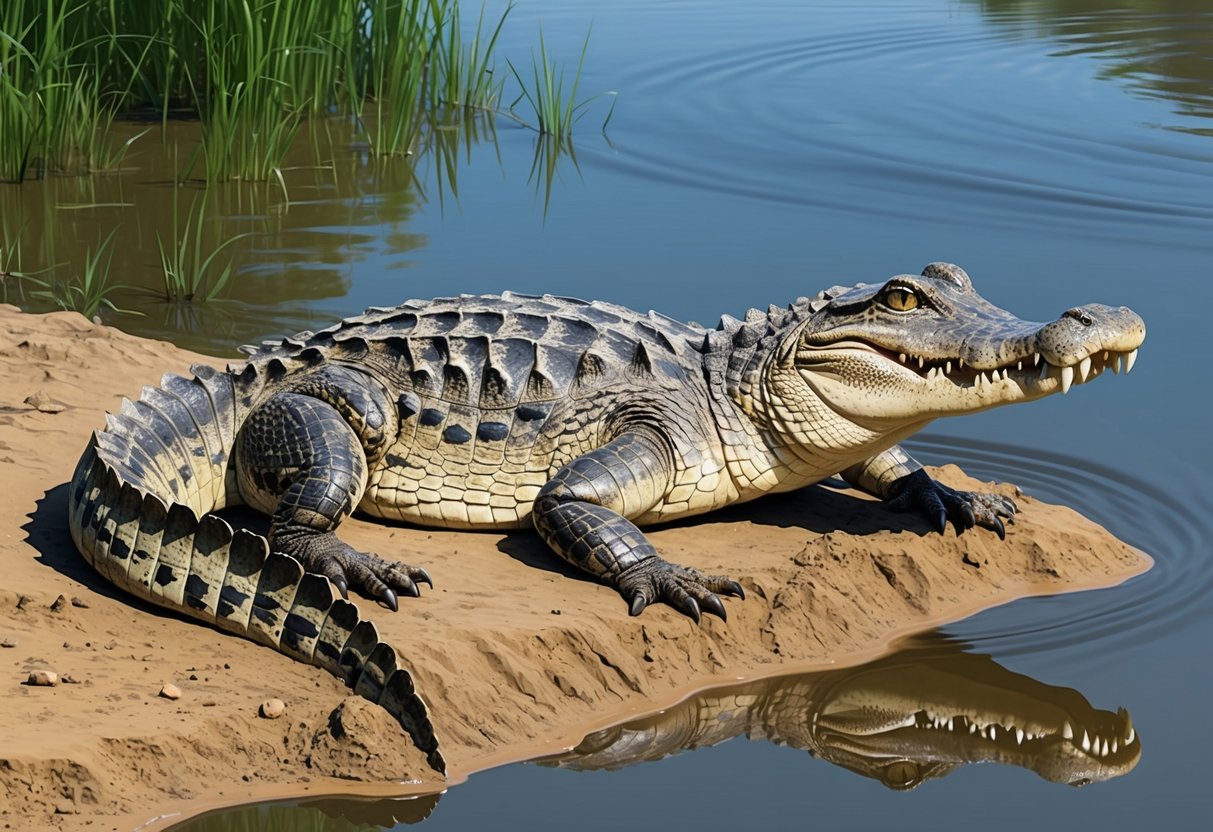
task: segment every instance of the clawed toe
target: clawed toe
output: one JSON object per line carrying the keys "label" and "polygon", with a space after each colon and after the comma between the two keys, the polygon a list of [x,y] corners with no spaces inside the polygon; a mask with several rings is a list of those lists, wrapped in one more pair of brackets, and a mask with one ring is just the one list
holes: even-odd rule
{"label": "clawed toe", "polygon": [[705,613],[727,621],[727,610],[719,594],[745,599],[744,591],[738,582],[723,576],[706,576],[696,570],[672,564],[658,558],[650,558],[626,570],[617,578],[620,591],[629,602],[629,613],[633,616],[640,615],[653,601],[663,601],[698,623]]}

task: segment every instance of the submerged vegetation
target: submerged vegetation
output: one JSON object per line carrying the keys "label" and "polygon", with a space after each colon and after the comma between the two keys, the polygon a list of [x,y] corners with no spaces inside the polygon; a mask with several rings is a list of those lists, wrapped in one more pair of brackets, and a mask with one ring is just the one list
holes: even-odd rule
{"label": "submerged vegetation", "polygon": [[[57,174],[88,175],[122,168],[133,143],[158,130],[162,146],[152,151],[171,159],[172,202],[161,227],[151,234],[138,227],[122,231],[141,240],[150,235],[158,251],[161,299],[175,303],[217,300],[232,285],[234,243],[252,231],[223,236],[221,224],[205,219],[215,183],[268,182],[290,202],[287,178],[310,163],[298,159],[300,150],[314,154],[310,165],[335,172],[333,134],[379,165],[407,165],[412,186],[420,184],[411,155],[430,153],[441,195],[445,185],[457,194],[455,169],[460,145],[493,132],[493,117],[499,113],[537,131],[542,148],[571,155],[571,125],[587,104],[576,99],[588,38],[574,73],[552,61],[540,32],[539,53],[525,79],[510,63],[510,73],[497,72],[495,52],[512,4],[496,17],[481,8],[474,27],[464,25],[458,0],[128,0],[6,0],[0,4],[0,181],[18,185]],[[51,232],[63,211],[105,217],[130,203],[85,199],[73,204],[45,204],[38,240],[21,240],[30,233],[6,216],[0,270],[4,298],[31,298],[91,315],[116,308],[110,294],[125,287],[109,281],[117,225],[88,231],[100,241],[85,252],[81,263],[64,264]],[[535,116],[503,108],[504,86],[515,79]],[[171,126],[197,122],[183,148],[175,144],[182,134]],[[38,269],[22,270],[22,255]]]}

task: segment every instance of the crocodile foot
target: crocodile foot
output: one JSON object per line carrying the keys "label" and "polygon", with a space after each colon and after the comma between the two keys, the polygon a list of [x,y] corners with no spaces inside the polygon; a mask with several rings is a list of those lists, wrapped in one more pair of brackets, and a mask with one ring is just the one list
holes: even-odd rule
{"label": "crocodile foot", "polygon": [[380,603],[393,611],[398,609],[398,595],[420,596],[418,584],[423,582],[433,587],[432,581],[425,569],[382,558],[374,554],[359,551],[338,539],[332,532],[293,535],[281,533],[275,536],[273,549],[298,559],[305,570],[327,576],[346,599],[351,587],[360,594]]}
{"label": "crocodile foot", "polygon": [[899,511],[915,511],[926,515],[940,533],[945,532],[949,520],[954,526],[958,535],[968,528],[978,526],[992,530],[1003,540],[1006,533],[1004,521],[1013,523],[1018,509],[1013,500],[998,494],[957,490],[936,481],[920,469],[902,478],[893,484],[887,499],[888,508]]}
{"label": "crocodile foot", "polygon": [[621,572],[616,581],[619,592],[630,603],[630,615],[637,616],[651,603],[662,600],[699,623],[702,611],[727,621],[727,614],[723,603],[717,593],[744,599],[744,591],[738,583],[725,576],[708,576],[695,569],[672,564],[658,557],[649,557]]}

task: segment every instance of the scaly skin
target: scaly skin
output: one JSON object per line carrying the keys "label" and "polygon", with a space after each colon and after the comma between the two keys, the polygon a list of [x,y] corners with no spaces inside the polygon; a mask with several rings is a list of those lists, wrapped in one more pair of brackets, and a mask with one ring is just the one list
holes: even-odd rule
{"label": "scaly skin", "polygon": [[[833,289],[784,309],[750,310],[744,323],[726,316],[715,331],[598,302],[505,295],[411,301],[251,350],[249,362],[224,374],[198,367],[192,380],[172,376],[129,403],[94,436],[73,479],[68,517],[78,548],[104,576],[138,595],[257,639],[327,668],[394,712],[441,766],[425,709],[394,653],[343,598],[351,588],[396,610],[400,594],[416,596],[426,570],[356,551],[335,536],[339,523],[353,511],[424,525],[460,529],[536,529],[557,555],[620,592],[634,615],[661,601],[698,620],[703,611],[725,618],[721,594],[742,597],[741,585],[727,576],[710,576],[663,560],[639,528],[810,485],[835,474],[899,507],[923,513],[939,527],[1003,529],[1017,509],[1004,497],[955,491],[933,482],[897,443],[935,418],[1039,398],[1132,362],[1145,334],[1141,319],[1124,307],[1082,306],[1045,325],[1022,322],[978,297],[963,270],[933,263],[919,276],[900,275],[881,285]],[[238,502],[273,516],[268,539],[233,530],[212,511]]]}

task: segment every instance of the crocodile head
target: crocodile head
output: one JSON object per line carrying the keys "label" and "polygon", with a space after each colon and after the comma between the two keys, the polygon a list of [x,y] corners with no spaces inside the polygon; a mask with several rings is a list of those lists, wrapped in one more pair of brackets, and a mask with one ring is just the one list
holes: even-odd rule
{"label": "crocodile head", "polygon": [[[932,263],[918,276],[898,275],[883,283],[833,290],[812,301],[802,301],[786,313],[787,323],[764,339],[773,347],[747,368],[760,376],[751,386],[764,401],[758,407],[794,438],[820,446],[822,435],[904,436],[936,417],[974,412],[1005,404],[1034,400],[1090,381],[1104,373],[1131,369],[1145,334],[1143,319],[1127,308],[1093,304],[1070,309],[1052,323],[1025,322],[980,297],[965,271],[951,264]],[[811,436],[797,437],[803,422],[813,431]],[[822,431],[823,419],[838,425]]]}
{"label": "crocodile head", "polygon": [[1140,759],[1141,745],[1126,709],[1113,712],[1095,708],[1076,690],[1047,685],[999,666],[988,657],[960,653],[918,660],[895,659],[821,678],[818,704],[794,730],[810,732],[800,740],[825,760],[878,780],[892,789],[907,790],[974,762],[993,762],[1027,768],[1050,782],[1078,786],[1110,779],[1131,771]]}

